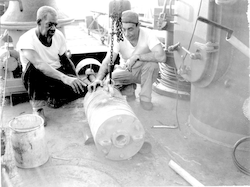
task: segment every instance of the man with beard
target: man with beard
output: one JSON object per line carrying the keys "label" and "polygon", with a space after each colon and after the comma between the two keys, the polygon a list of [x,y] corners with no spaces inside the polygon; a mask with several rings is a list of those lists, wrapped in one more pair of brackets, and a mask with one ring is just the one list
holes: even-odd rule
{"label": "man with beard", "polygon": [[[36,28],[31,29],[21,36],[17,44],[17,50],[19,51],[23,72],[23,79],[24,85],[28,92],[29,97],[33,110],[33,112],[39,115],[45,119],[43,107],[47,104],[51,107],[57,108],[68,102],[86,95],[87,90],[86,88],[87,84],[79,79],[76,74],[74,65],[67,55],[66,41],[64,35],[56,27],[58,23],[57,18],[57,13],[54,8],[47,6],[43,6],[38,9],[37,14],[37,24]],[[46,126],[46,119],[45,124]]]}
{"label": "man with beard", "polygon": [[[114,39],[113,56],[113,61],[114,63],[119,53],[120,61],[119,66],[116,66],[114,71],[112,74],[112,78],[114,81],[115,87],[119,89],[124,96],[125,94],[128,102],[136,99],[135,93],[136,83],[141,84],[140,99],[140,103],[143,109],[148,110],[152,110],[153,106],[151,100],[152,86],[154,82],[158,76],[159,71],[159,67],[158,62],[166,62],[166,55],[160,42],[157,37],[153,34],[151,30],[144,28],[140,27],[139,19],[138,14],[130,10],[122,12],[122,25],[124,40],[118,43],[116,38]],[[102,81],[108,73],[108,65],[110,62],[110,49],[109,51],[104,59],[97,75],[96,80],[92,84],[87,87],[90,92],[95,91],[97,86],[103,84]]]}

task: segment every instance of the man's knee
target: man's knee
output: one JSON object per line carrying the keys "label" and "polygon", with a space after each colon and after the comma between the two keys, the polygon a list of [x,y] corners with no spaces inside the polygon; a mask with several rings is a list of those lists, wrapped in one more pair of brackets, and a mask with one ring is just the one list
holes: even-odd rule
{"label": "man's knee", "polygon": [[159,66],[158,63],[153,62],[149,62],[147,63],[143,66],[143,70],[149,72],[157,72],[158,74],[159,70]]}
{"label": "man's knee", "polygon": [[112,72],[112,78],[113,80],[117,79],[120,75],[120,73],[116,71]]}
{"label": "man's knee", "polygon": [[129,83],[132,77],[132,73],[128,71],[121,69],[115,69],[112,73],[112,79],[116,82],[124,82],[124,81]]}

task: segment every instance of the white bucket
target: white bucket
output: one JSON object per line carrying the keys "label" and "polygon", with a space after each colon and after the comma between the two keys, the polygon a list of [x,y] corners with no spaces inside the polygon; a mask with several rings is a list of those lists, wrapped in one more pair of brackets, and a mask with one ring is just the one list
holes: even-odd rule
{"label": "white bucket", "polygon": [[11,141],[17,168],[18,167],[23,168],[33,168],[42,165],[48,161],[49,155],[44,137],[45,136],[44,125],[44,120],[40,116],[33,114],[27,114],[16,117],[10,121],[9,125],[11,129]]}

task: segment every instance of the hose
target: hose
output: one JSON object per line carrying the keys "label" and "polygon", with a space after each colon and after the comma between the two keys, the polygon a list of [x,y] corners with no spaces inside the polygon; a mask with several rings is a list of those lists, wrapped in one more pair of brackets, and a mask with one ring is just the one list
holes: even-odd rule
{"label": "hose", "polygon": [[[180,78],[177,78],[177,74],[176,71],[173,67],[173,70],[175,70],[174,73],[175,71],[175,75],[174,77],[172,73],[172,76],[178,81],[173,82],[175,83],[176,94],[176,98],[175,113],[176,121],[177,125],[173,124],[175,125],[168,126],[170,125],[165,125],[160,121],[158,119],[158,122],[162,125],[155,125],[150,128],[165,129],[179,129],[181,132],[181,130],[178,117],[178,109],[179,93],[180,91],[179,90]],[[167,66],[169,67],[171,66],[166,65],[167,68]],[[163,69],[160,71],[164,71]]]}
{"label": "hose", "polygon": [[236,158],[236,150],[238,146],[242,143],[247,142],[245,141],[250,141],[250,136],[246,136],[248,137],[244,137],[237,141],[234,146],[232,154],[232,157],[235,165],[239,170],[245,174],[250,176],[250,170],[241,165]]}

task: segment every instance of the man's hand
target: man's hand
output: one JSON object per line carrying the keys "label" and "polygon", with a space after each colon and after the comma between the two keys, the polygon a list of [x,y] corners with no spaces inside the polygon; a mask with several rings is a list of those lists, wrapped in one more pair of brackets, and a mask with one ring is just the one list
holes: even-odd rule
{"label": "man's hand", "polygon": [[62,79],[63,82],[68,85],[72,87],[74,91],[75,92],[79,94],[83,92],[84,92],[84,87],[88,86],[86,85],[88,84],[82,81],[78,78],[74,77],[72,77],[65,75]]}
{"label": "man's hand", "polygon": [[103,86],[103,81],[99,80],[96,80],[89,85],[88,86],[88,92],[92,92],[96,91],[96,90],[98,86],[98,85]]}
{"label": "man's hand", "polygon": [[136,55],[138,54],[134,55],[129,59],[127,61],[125,65],[127,70],[131,72],[132,70],[132,68],[139,59],[140,55]]}

